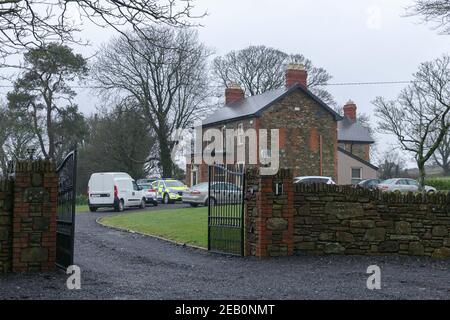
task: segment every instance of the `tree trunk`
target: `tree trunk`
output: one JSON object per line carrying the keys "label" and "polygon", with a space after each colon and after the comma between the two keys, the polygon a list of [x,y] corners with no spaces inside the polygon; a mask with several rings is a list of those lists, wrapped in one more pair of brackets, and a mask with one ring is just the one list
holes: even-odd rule
{"label": "tree trunk", "polygon": [[442,166],[443,171],[443,175],[447,177],[448,176],[450,176],[450,164],[445,164],[447,165]]}
{"label": "tree trunk", "polygon": [[425,182],[425,163],[421,161],[418,162],[419,176],[419,190],[422,191],[424,190]]}
{"label": "tree trunk", "polygon": [[163,173],[163,178],[171,178],[173,174],[173,161],[171,155],[171,150],[167,137],[163,134],[159,136],[160,154],[160,161]]}

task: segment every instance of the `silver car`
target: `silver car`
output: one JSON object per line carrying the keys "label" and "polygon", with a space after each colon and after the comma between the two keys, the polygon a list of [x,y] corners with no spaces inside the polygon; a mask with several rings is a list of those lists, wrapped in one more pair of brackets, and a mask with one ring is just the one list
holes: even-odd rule
{"label": "silver car", "polygon": [[[236,185],[232,183],[226,182],[216,182],[212,184],[211,197],[211,202],[213,205],[227,203],[240,203],[242,200],[242,189]],[[207,206],[209,202],[208,196],[209,196],[208,188],[208,184],[207,182],[201,183],[191,187],[191,188],[184,192],[182,198],[183,203],[189,203],[191,206],[196,207],[199,205],[203,205]]]}
{"label": "silver car", "polygon": [[[418,192],[419,190],[419,184],[416,180],[407,178],[393,178],[395,179],[390,179],[383,181],[379,184],[378,183],[378,188],[382,190],[383,191],[389,191],[412,192]],[[425,186],[425,192],[436,192],[436,188],[429,186]]]}

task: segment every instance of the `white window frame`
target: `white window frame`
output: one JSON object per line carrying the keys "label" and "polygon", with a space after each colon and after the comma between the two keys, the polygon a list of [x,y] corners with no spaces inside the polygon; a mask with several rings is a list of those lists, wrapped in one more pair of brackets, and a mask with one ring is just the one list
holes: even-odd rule
{"label": "white window frame", "polygon": [[[353,184],[357,184],[361,181],[363,180],[363,168],[361,167],[351,167],[351,173],[350,171],[351,177],[351,183]],[[353,177],[353,170],[359,170],[359,178]]]}
{"label": "white window frame", "polygon": [[245,141],[244,128],[244,124],[239,122],[237,130],[237,134],[238,138],[237,139],[238,145],[244,145]]}
{"label": "white window frame", "polygon": [[270,159],[272,155],[271,154],[271,149],[261,149],[261,153],[260,155],[262,159]]}

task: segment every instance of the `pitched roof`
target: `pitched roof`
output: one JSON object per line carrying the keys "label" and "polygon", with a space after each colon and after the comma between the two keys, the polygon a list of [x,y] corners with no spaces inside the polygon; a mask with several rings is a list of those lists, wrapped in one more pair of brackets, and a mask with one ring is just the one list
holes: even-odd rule
{"label": "pitched roof", "polygon": [[334,116],[335,120],[340,120],[343,118],[309,90],[300,84],[297,84],[289,88],[284,87],[277,89],[268,91],[259,95],[249,97],[241,101],[224,106],[217,110],[203,121],[203,126],[207,126],[211,125],[254,116],[259,116],[264,110],[280,100],[294,91],[299,90],[309,96],[326,110]]}
{"label": "pitched roof", "polygon": [[341,147],[337,147],[338,151],[343,153],[348,156],[366,165],[367,166],[371,167],[372,169],[376,170],[380,169],[378,167],[363,159],[342,148]]}
{"label": "pitched roof", "polygon": [[372,137],[368,129],[364,127],[357,121],[353,121],[346,117],[344,117],[343,120],[339,121],[337,125],[338,131],[338,141],[347,141],[358,142],[373,143],[375,142]]}

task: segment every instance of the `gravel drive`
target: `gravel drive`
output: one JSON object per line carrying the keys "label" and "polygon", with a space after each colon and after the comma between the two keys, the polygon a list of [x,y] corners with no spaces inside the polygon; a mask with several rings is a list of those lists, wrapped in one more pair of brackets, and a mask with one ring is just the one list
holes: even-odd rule
{"label": "gravel drive", "polygon": [[[111,212],[77,214],[75,263],[80,266],[82,273],[82,290],[69,290],[65,287],[66,275],[61,272],[38,274],[0,276],[0,299],[7,299],[420,299],[450,299],[450,261],[436,260],[428,258],[402,257],[322,256],[299,255],[291,257],[260,260],[253,258],[233,257],[209,253],[203,250],[184,247],[153,238],[106,228],[97,224],[96,219],[102,216],[116,214]],[[382,289],[371,291],[366,288],[367,267],[374,264],[381,268]],[[170,205],[170,208],[178,208],[184,205]],[[152,211],[163,208],[159,207],[146,209]]]}

